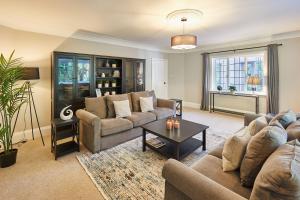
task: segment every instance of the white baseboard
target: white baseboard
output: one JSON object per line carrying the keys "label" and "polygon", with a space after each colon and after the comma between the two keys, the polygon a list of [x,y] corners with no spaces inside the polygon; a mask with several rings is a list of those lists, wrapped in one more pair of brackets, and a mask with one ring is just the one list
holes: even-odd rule
{"label": "white baseboard", "polygon": [[187,107],[191,108],[200,109],[200,104],[192,102],[189,102],[183,101],[183,107]]}
{"label": "white baseboard", "polygon": [[[215,109],[219,109],[231,111],[235,112],[244,113],[256,114],[254,111],[244,110],[235,109],[231,108],[221,107],[215,106]],[[262,115],[265,113],[258,113]]]}
{"label": "white baseboard", "polygon": [[[27,129],[24,131],[19,131],[14,133],[13,138],[13,143],[16,143],[22,141],[24,139],[28,140],[32,140],[32,131],[31,129]],[[45,127],[41,127],[41,131],[43,136],[46,136],[50,134],[51,130],[51,126],[43,126]],[[34,138],[40,138],[40,133],[38,128],[33,128]],[[24,137],[25,134],[25,139]]]}

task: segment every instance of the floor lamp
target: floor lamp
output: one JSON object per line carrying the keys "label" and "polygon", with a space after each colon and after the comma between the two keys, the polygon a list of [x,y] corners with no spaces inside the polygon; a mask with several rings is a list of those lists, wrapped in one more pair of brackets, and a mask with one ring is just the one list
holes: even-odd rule
{"label": "floor lamp", "polygon": [[[33,140],[34,140],[33,125],[33,110],[35,115],[38,127],[42,141],[42,142],[45,147],[45,145],[43,137],[40,126],[38,117],[34,100],[31,85],[30,80],[36,80],[40,79],[39,72],[39,68],[37,67],[25,67],[23,68],[23,72],[22,79],[20,80],[25,80],[25,89],[28,96],[26,99],[27,99],[27,105],[29,106],[30,116],[31,127],[32,135]],[[20,110],[20,108],[17,113],[16,119],[14,125],[13,130],[14,132],[15,128],[18,118]]]}

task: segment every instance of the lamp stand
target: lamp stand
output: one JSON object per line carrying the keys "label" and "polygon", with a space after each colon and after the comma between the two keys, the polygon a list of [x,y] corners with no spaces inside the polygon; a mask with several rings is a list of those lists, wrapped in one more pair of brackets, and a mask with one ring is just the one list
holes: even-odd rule
{"label": "lamp stand", "polygon": [[[32,137],[34,141],[33,124],[32,108],[34,111],[37,122],[38,127],[42,141],[44,147],[45,145],[43,137],[40,126],[38,117],[34,100],[32,90],[30,85],[30,81],[26,81],[25,84],[25,88],[28,93],[28,99],[27,104],[29,105],[30,115],[30,119],[31,125]],[[18,118],[20,110],[20,108],[17,113],[16,119],[14,124],[13,131],[14,133],[15,128]],[[22,97],[23,99],[23,94]]]}

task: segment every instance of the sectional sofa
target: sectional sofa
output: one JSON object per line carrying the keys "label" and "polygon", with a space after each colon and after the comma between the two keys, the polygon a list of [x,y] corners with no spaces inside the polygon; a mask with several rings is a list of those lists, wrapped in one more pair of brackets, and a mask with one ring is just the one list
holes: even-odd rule
{"label": "sectional sofa", "polygon": [[[300,115],[298,112],[297,120],[286,128],[288,143],[282,145],[270,155],[263,165],[256,179],[253,187],[245,187],[241,185],[240,174],[239,170],[227,172],[223,172],[222,165],[222,153],[224,146],[224,142],[198,161],[193,166],[189,167],[173,159],[169,159],[164,166],[162,174],[165,179],[165,200],[189,200],[193,199],[202,200],[244,200],[248,199],[253,200],[296,200],[300,199]],[[248,114],[245,117],[245,128],[253,120],[261,116],[260,115]],[[265,116],[271,122],[272,116]]]}
{"label": "sectional sofa", "polygon": [[[175,101],[156,98],[154,91],[145,91],[141,92],[136,92],[118,95],[111,95],[103,97],[93,98],[86,98],[85,103],[86,109],[81,109],[76,111],[76,115],[80,121],[80,134],[83,143],[93,154],[104,149],[110,148],[126,141],[133,139],[142,135],[142,130],[141,126],[147,123],[172,116],[175,114]],[[129,100],[130,108],[132,113],[131,116],[124,118],[116,118],[113,101],[121,101],[124,100]],[[150,112],[141,112],[139,97],[148,97],[153,96],[153,103],[154,111]]]}

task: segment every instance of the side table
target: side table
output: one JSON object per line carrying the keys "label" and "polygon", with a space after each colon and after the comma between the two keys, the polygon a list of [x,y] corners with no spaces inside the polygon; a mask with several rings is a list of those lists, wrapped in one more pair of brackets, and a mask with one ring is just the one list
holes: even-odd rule
{"label": "side table", "polygon": [[[54,153],[55,159],[55,160],[59,157],[72,152],[76,151],[80,152],[79,133],[79,120],[75,117],[71,118],[73,119],[67,120],[61,120],[60,118],[56,118],[51,121],[51,152]],[[70,138],[69,140],[67,139]],[[63,140],[65,141],[60,141]]]}
{"label": "side table", "polygon": [[169,99],[172,100],[176,102],[176,115],[181,117],[182,115],[182,100],[181,99],[177,99],[173,98],[175,99]]}

